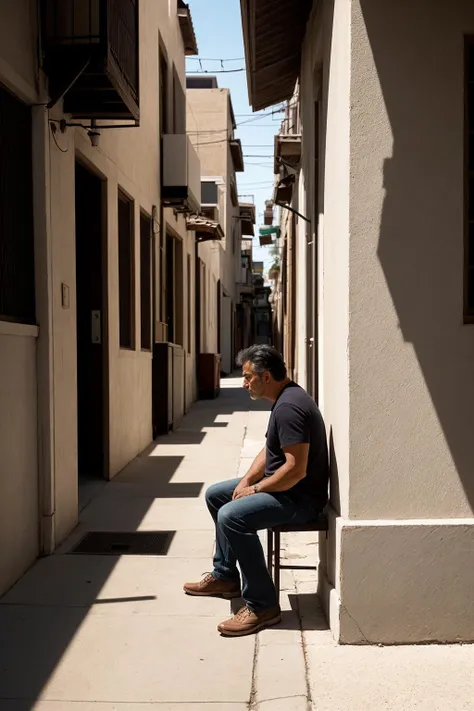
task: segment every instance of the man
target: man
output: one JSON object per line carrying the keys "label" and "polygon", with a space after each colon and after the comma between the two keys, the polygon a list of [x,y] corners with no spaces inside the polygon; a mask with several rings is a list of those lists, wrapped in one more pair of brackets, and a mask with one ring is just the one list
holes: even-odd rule
{"label": "man", "polygon": [[[214,570],[197,583],[185,583],[184,590],[187,594],[201,596],[218,596],[228,599],[243,597],[245,604],[233,617],[218,626],[218,631],[225,636],[239,636],[252,633],[279,622],[281,613],[275,588],[267,568],[264,554],[257,531],[284,524],[304,524],[315,518],[327,502],[328,478],[328,454],[325,428],[322,417],[313,399],[299,386],[287,377],[287,371],[281,355],[273,347],[266,345],[254,345],[238,354],[237,363],[243,367],[244,387],[253,399],[265,398],[273,403],[266,435],[266,444],[242,479],[229,480],[210,486],[206,493],[207,506],[216,525],[216,550],[214,558]],[[238,567],[238,562],[242,577],[242,591]]]}

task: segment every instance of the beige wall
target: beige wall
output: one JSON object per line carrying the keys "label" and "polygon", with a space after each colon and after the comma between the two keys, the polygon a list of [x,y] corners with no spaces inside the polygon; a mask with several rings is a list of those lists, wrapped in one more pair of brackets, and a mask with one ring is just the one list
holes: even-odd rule
{"label": "beige wall", "polygon": [[34,102],[38,85],[37,72],[37,4],[34,0],[15,0],[15,3],[3,2],[0,11],[0,80],[17,94],[20,98]]}
{"label": "beige wall", "polygon": [[324,159],[324,201],[320,220],[322,239],[323,316],[320,326],[322,337],[323,412],[334,440],[332,505],[329,544],[322,547],[321,589],[336,638],[345,643],[397,643],[474,640],[474,613],[470,604],[473,580],[467,554],[474,531],[474,502],[472,434],[474,423],[473,381],[474,339],[472,326],[463,326],[463,85],[464,35],[474,33],[474,8],[465,0],[435,7],[427,0],[399,3],[396,8],[387,0],[334,1],[334,11],[316,21],[307,37],[305,61],[310,62],[309,48],[316,45],[317,27],[324,28],[325,60],[323,65]]}
{"label": "beige wall", "polygon": [[[206,176],[223,178],[224,184],[221,189],[219,209],[220,219],[224,232],[224,238],[220,244],[221,252],[219,259],[219,278],[226,293],[235,301],[236,264],[240,265],[239,226],[234,218],[239,214],[239,210],[232,205],[230,186],[231,177],[235,175],[228,139],[233,136],[233,128],[229,89],[187,89],[187,127],[192,142],[201,161],[201,175]],[[233,241],[232,232],[236,228],[235,250],[233,250]]]}
{"label": "beige wall", "polygon": [[[77,523],[77,437],[75,259],[75,203],[74,166],[76,157],[107,182],[107,239],[109,407],[109,476],[113,476],[149,443],[151,438],[151,355],[138,350],[125,352],[119,349],[118,305],[117,187],[121,187],[135,200],[136,344],[140,344],[139,208],[151,215],[153,205],[160,206],[159,143],[158,50],[160,39],[166,50],[170,75],[174,64],[184,86],[185,65],[183,45],[176,12],[176,0],[165,3],[141,3],[140,32],[141,128],[102,131],[99,148],[92,147],[85,131],[76,127],[56,136],[60,149],[53,141],[48,118],[62,119],[60,104],[50,114],[42,108],[33,108],[34,194],[38,337],[14,337],[3,332],[16,326],[0,324],[1,407],[0,452],[12,474],[2,487],[2,544],[11,540],[0,570],[0,589],[20,575],[40,551],[49,553]],[[36,65],[36,3],[22,0],[0,10],[0,81],[29,104],[41,104],[47,100]],[[195,398],[194,344],[183,360],[182,410]],[[188,252],[192,258],[192,285],[194,289],[194,235],[186,231],[184,217],[175,218],[169,209],[164,214],[183,243],[184,268]],[[70,308],[64,309],[61,300],[61,284],[69,286]],[[184,288],[185,321],[184,332],[187,337],[187,279]],[[36,423],[36,392],[39,398],[39,438]],[[39,467],[35,457],[38,446],[40,454]],[[14,527],[21,520],[21,532]],[[42,521],[38,526],[38,510]]]}
{"label": "beige wall", "polygon": [[[347,344],[349,328],[349,174],[350,40],[350,4],[343,0],[335,0],[311,17],[303,49],[301,84],[301,116],[303,132],[301,171],[297,198],[299,209],[314,221],[310,227],[303,221],[298,219],[296,248],[296,377],[305,386],[309,364],[306,359],[307,314],[306,309],[307,298],[313,298],[308,292],[309,273],[307,241],[317,242],[319,271],[318,284],[318,340],[319,370],[319,403],[325,419],[332,451],[331,497],[334,507],[347,516],[349,484],[349,393]],[[315,208],[314,160],[315,150],[315,101],[320,101],[320,117],[319,212]]]}
{"label": "beige wall", "polygon": [[[212,241],[199,245],[199,256],[206,265],[206,270],[213,276],[213,282],[221,281],[221,292],[232,300],[232,311],[235,311],[236,291],[236,276],[240,267],[240,225],[235,218],[240,210],[232,205],[230,186],[231,177],[235,175],[228,139],[233,136],[233,127],[229,89],[222,89],[187,89],[187,130],[200,159],[202,176],[222,178],[224,184],[219,187],[219,219],[224,232],[224,239],[219,243]],[[231,329],[221,328],[221,349],[223,353],[223,370],[228,373],[234,368],[231,355],[233,336]],[[208,352],[214,352],[213,348],[217,349],[217,323],[212,313],[205,316],[207,333],[203,335],[203,347]],[[221,315],[223,319],[228,304],[222,299]],[[215,291],[216,287],[212,285],[211,290]]]}
{"label": "beige wall", "polygon": [[224,178],[227,176],[227,150],[226,146],[229,135],[229,89],[187,89],[186,93],[187,103],[187,130],[201,162],[201,175],[206,176],[220,176]]}
{"label": "beige wall", "polygon": [[36,341],[38,329],[34,327],[0,322],[0,453],[1,457],[0,478],[0,538],[1,544],[0,567],[0,592],[6,590],[35,559],[39,550],[38,530],[37,424],[36,403]]}
{"label": "beige wall", "polygon": [[[350,355],[351,407],[350,518],[442,518],[471,516],[474,509],[474,494],[472,433],[474,429],[474,329],[463,324],[463,86],[464,34],[474,33],[474,7],[466,0],[456,0],[448,6],[435,6],[427,0],[399,4],[396,13],[389,1],[353,1],[352,12],[351,150]],[[397,72],[393,72],[393,52],[397,52]],[[418,30],[429,12],[430,22]]]}

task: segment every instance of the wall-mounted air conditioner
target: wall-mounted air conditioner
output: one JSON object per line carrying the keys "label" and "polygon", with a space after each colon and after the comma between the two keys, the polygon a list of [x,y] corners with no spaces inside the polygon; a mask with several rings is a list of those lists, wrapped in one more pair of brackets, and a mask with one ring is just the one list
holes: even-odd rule
{"label": "wall-mounted air conditioner", "polygon": [[199,213],[201,202],[201,179],[200,160],[189,139],[186,134],[163,134],[163,164],[162,187],[162,201],[165,206],[174,207],[182,212]]}

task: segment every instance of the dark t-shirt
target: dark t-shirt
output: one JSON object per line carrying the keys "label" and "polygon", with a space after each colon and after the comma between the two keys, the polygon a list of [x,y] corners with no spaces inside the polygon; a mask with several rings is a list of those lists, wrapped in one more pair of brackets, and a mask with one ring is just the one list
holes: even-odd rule
{"label": "dark t-shirt", "polygon": [[265,476],[272,476],[286,461],[283,447],[294,444],[309,443],[309,451],[306,477],[300,481],[287,492],[294,496],[309,496],[313,498],[318,509],[322,509],[328,501],[328,479],[329,473],[327,441],[325,427],[321,414],[316,404],[306,391],[291,380],[288,385],[284,387],[272,408],[266,436],[266,457]]}

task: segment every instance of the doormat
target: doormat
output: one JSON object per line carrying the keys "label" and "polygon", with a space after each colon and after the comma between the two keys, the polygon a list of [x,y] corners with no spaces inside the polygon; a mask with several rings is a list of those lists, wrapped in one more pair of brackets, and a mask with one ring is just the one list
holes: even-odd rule
{"label": "doormat", "polygon": [[86,534],[82,539],[69,553],[74,554],[103,555],[146,555],[163,556],[167,554],[175,531],[131,532],[102,532],[93,531]]}

